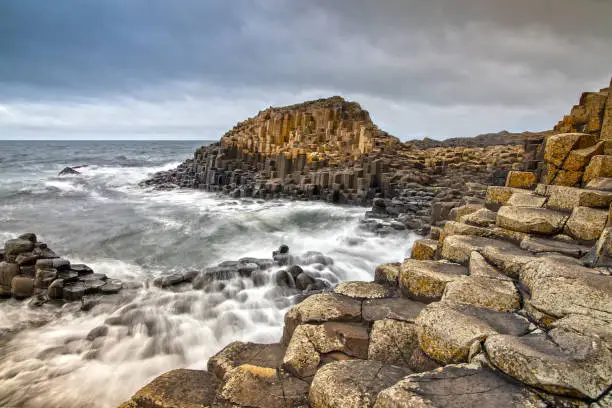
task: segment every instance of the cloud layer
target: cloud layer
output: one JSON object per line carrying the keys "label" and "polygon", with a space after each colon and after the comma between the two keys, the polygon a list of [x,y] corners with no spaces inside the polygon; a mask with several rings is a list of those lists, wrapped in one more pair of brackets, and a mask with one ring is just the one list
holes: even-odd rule
{"label": "cloud layer", "polygon": [[32,137],[182,138],[215,139],[236,122],[266,107],[339,94],[360,102],[382,128],[401,138],[469,136],[490,131],[549,129],[576,102],[581,91],[607,86],[612,74],[612,27],[607,20],[612,13],[612,3],[604,0],[515,0],[511,2],[499,0],[379,0],[314,0],[306,2],[283,0],[234,0],[230,2],[190,0],[60,0],[48,3],[35,0],[7,0],[0,3],[0,139]]}

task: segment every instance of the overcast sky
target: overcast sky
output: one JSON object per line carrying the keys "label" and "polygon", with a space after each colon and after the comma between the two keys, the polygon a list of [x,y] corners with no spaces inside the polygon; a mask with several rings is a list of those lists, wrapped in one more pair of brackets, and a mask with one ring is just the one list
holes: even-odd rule
{"label": "overcast sky", "polygon": [[543,130],[551,128],[577,102],[581,92],[608,86],[612,72],[612,0],[266,0],[0,0],[0,138],[217,139],[237,122],[254,115],[261,109],[335,95],[360,102],[381,128],[402,139],[459,137],[499,131]]}

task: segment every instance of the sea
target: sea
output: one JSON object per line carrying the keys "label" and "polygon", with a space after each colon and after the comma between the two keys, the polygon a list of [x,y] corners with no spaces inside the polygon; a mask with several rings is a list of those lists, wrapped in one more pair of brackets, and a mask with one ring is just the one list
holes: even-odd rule
{"label": "sea", "polygon": [[[174,273],[197,270],[245,257],[269,258],[282,243],[289,246],[291,255],[317,250],[333,260],[326,265],[303,265],[304,269],[333,283],[350,280],[372,280],[376,265],[400,261],[408,255],[416,235],[403,230],[383,237],[359,227],[366,208],[305,201],[238,199],[198,190],[161,191],[140,187],[139,183],[158,171],[171,169],[193,155],[195,148],[212,142],[182,141],[0,141],[0,244],[25,232],[33,232],[54,251],[74,263],[85,263],[96,271],[124,281],[122,293],[85,309],[80,302],[32,306],[28,301],[0,300],[0,407],[77,407],[100,408],[115,407],[157,376],[175,368],[205,369],[208,359],[231,341],[278,342],[281,335],[284,315],[296,300],[295,293],[277,286],[272,276],[280,267],[271,269],[265,285],[257,285],[249,278],[235,278],[216,286],[216,290],[161,289],[151,284],[153,279]],[[92,339],[89,332],[116,318],[124,319],[125,325],[110,325],[106,336]],[[79,166],[80,175],[57,176],[65,166]]]}

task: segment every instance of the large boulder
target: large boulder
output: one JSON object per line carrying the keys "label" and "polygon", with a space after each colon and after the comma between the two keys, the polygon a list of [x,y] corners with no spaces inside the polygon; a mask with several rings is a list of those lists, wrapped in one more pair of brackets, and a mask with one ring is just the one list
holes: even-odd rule
{"label": "large boulder", "polygon": [[283,351],[280,344],[261,344],[237,341],[231,343],[209,359],[207,367],[208,371],[212,373],[220,380],[226,380],[230,372],[235,368],[241,365],[246,364],[256,365],[256,366],[275,369],[281,367],[283,356]]}
{"label": "large boulder", "polygon": [[306,323],[322,323],[328,321],[346,321],[348,322],[361,320],[361,301],[342,295],[334,293],[321,293],[310,296],[298,304],[294,306],[285,314],[282,345],[288,345],[294,330],[298,325]]}
{"label": "large boulder", "polygon": [[547,334],[531,334],[521,337],[505,335],[489,336],[485,342],[486,356],[494,367],[526,384],[556,394],[566,395],[572,397],[597,399],[609,388],[612,375],[612,352],[598,339],[562,329],[554,328]]}
{"label": "large boulder", "polygon": [[408,368],[386,365],[377,361],[341,361],[328,364],[319,369],[312,382],[308,398],[311,406],[319,408],[371,408],[375,404],[378,393],[399,381],[403,377],[412,373]]}
{"label": "large boulder", "polygon": [[24,253],[31,252],[35,247],[35,243],[30,240],[26,239],[21,239],[12,239],[5,242],[4,251],[4,257],[7,262],[15,262],[18,255]]}
{"label": "large boulder", "polygon": [[33,295],[35,290],[35,283],[34,279],[30,277],[20,276],[15,276],[11,282],[11,292],[13,296],[18,299],[23,299],[29,297]]}
{"label": "large boulder", "polygon": [[466,408],[470,407],[489,408],[507,407],[512,408],[541,408],[543,405],[535,394],[516,384],[507,381],[485,368],[476,363],[468,364],[449,365],[437,370],[409,375],[394,385],[380,392],[374,408]]}
{"label": "large boulder", "polygon": [[402,264],[400,270],[399,286],[404,295],[416,300],[427,302],[435,301],[441,299],[445,287],[447,283],[457,279],[462,276],[467,274],[467,269],[461,265],[438,261],[423,261],[407,259]]}
{"label": "large boulder", "polygon": [[497,226],[515,231],[533,234],[555,235],[562,232],[567,216],[561,213],[547,209],[541,208],[519,207],[505,206],[499,209],[497,217]]}
{"label": "large boulder", "polygon": [[527,332],[529,324],[527,320],[515,314],[498,312],[466,305],[451,304],[443,302],[437,302],[429,305],[422,311],[416,321],[419,344],[422,350],[430,357],[444,364],[460,363],[468,361],[471,347],[476,343],[480,343],[490,335],[499,334],[523,335]]}

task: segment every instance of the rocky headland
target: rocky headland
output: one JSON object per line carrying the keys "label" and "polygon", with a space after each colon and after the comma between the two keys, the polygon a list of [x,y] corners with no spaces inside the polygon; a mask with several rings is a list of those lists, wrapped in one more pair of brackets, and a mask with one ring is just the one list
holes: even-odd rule
{"label": "rocky headland", "polygon": [[[379,131],[352,105],[346,114],[363,122],[363,128],[336,123],[344,115],[326,110],[324,133],[303,133],[307,115],[293,120],[286,110],[267,110],[228,133],[219,145],[201,148],[194,158],[175,171],[154,177],[153,185],[172,184],[237,194],[253,186],[257,194],[312,198],[315,184],[320,199],[373,200],[374,212],[389,213],[394,201],[418,195],[409,192],[448,183],[447,190],[466,189],[445,202],[430,201],[432,229],[428,237],[415,242],[410,259],[377,267],[372,282],[345,282],[306,296],[286,313],[283,337],[276,344],[231,343],[208,360],[207,370],[179,369],[165,373],[137,392],[122,408],[217,407],[570,407],[601,408],[612,406],[612,216],[612,93],[609,88],[584,94],[571,113],[550,132],[526,138],[522,144],[478,148],[450,147],[414,148]],[[332,129],[353,142],[344,151],[315,143],[316,152],[296,151]],[[502,183],[492,183],[501,162],[510,169]],[[289,267],[300,262],[287,256],[276,259]],[[245,174],[250,178],[248,183],[230,177]],[[235,151],[235,157],[224,159],[228,151]],[[316,175],[326,174],[326,186]],[[310,107],[326,105],[323,100]]]}

